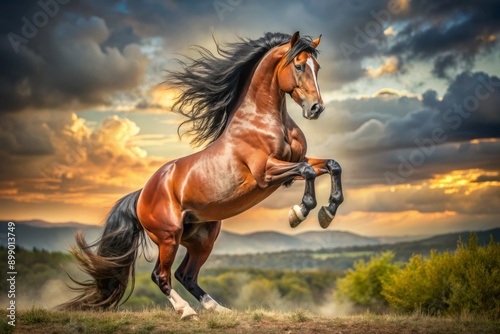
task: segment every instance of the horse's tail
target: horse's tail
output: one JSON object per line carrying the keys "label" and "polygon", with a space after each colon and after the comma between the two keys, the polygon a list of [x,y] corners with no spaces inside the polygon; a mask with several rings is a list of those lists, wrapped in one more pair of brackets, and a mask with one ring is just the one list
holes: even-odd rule
{"label": "horse's tail", "polygon": [[76,298],[58,306],[59,309],[72,310],[85,310],[117,308],[125,293],[130,276],[132,280],[132,285],[129,297],[133,290],[135,281],[135,264],[139,249],[144,247],[145,235],[144,230],[139,221],[136,212],[137,202],[141,189],[121,198],[112,209],[107,218],[101,238],[94,243],[89,245],[85,240],[82,231],[77,232],[75,236],[77,247],[73,246],[71,252],[76,259],[80,268],[92,277],[88,281],[77,281],[70,276],[70,279],[78,285],[72,289],[81,293]]}

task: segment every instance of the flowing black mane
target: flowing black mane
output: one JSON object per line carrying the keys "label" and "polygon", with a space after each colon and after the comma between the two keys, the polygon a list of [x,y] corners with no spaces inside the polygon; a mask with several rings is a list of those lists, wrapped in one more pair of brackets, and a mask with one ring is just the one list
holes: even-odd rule
{"label": "flowing black mane", "polygon": [[[197,59],[186,57],[187,62],[179,60],[182,69],[178,71],[169,71],[165,82],[169,87],[177,89],[181,92],[171,110],[188,118],[178,128],[179,134],[182,126],[187,124],[191,127],[185,132],[194,136],[191,142],[194,146],[199,146],[208,141],[210,143],[214,141],[223,133],[244,84],[248,80],[252,69],[269,50],[275,47],[290,42],[291,35],[279,33],[266,33],[263,37],[255,40],[240,38],[237,42],[221,44],[216,43],[218,53],[221,57],[218,57],[202,46],[194,46],[199,55]],[[308,36],[297,41],[287,54],[287,63],[293,60],[300,52],[306,51],[317,57],[317,52],[310,44],[311,40]]]}

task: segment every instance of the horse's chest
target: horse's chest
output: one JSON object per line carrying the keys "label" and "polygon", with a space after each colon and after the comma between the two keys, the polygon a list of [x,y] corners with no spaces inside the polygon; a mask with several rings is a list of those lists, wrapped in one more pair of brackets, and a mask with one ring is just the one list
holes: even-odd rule
{"label": "horse's chest", "polygon": [[282,144],[283,145],[282,152],[282,156],[280,160],[292,162],[297,162],[301,161],[305,158],[307,145],[304,137],[297,137],[289,135],[286,135]]}

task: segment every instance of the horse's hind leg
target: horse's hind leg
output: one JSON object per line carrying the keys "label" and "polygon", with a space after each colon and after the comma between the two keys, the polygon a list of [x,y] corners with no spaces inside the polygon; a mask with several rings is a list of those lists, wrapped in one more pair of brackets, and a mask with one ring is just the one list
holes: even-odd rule
{"label": "horse's hind leg", "polygon": [[[161,221],[144,223],[148,234],[154,242],[158,245],[159,253],[157,261],[151,277],[154,282],[158,285],[160,289],[167,297],[177,313],[181,314],[181,319],[191,318],[197,314],[184,299],[182,299],[172,287],[171,278],[171,268],[175,258],[179,245],[181,236],[183,231],[181,223],[174,224],[170,219],[162,219]],[[179,222],[180,220],[180,213],[179,216]]]}
{"label": "horse's hind leg", "polygon": [[152,280],[158,285],[164,294],[166,294],[168,299],[172,305],[175,311],[181,315],[181,319],[196,318],[197,314],[191,307],[188,302],[183,299],[178,294],[175,290],[171,288],[171,283],[167,284],[170,288],[170,293],[165,293],[165,288],[162,289],[163,284],[162,281],[163,281],[160,277],[160,258],[159,256],[151,276]]}
{"label": "horse's hind leg", "polygon": [[181,264],[174,274],[176,278],[202,305],[206,309],[221,312],[229,310],[221,306],[204,291],[197,283],[199,271],[208,258],[213,248],[214,243],[220,231],[221,221],[215,221],[213,222],[186,224],[181,242],[182,245],[186,247],[187,251],[185,256]]}

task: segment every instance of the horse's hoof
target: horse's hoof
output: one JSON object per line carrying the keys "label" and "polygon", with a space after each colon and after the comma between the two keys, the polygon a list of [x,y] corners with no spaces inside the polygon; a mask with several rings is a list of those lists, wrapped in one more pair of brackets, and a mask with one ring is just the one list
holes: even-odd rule
{"label": "horse's hoof", "polygon": [[181,317],[181,320],[186,321],[200,321],[199,316],[196,314],[192,314],[194,315],[184,316],[186,317]]}
{"label": "horse's hoof", "polygon": [[180,319],[182,320],[189,321],[199,321],[199,318],[197,313],[192,309],[186,309],[183,313]]}
{"label": "horse's hoof", "polygon": [[335,214],[331,214],[328,210],[328,208],[324,206],[322,206],[318,213],[318,218],[320,226],[324,229],[328,228],[335,216]]}
{"label": "horse's hoof", "polygon": [[289,223],[292,228],[293,228],[297,227],[300,223],[306,219],[306,218],[303,214],[299,205],[295,205],[289,212]]}
{"label": "horse's hoof", "polygon": [[219,305],[219,306],[214,309],[215,312],[220,313],[233,313],[233,310],[227,308]]}

